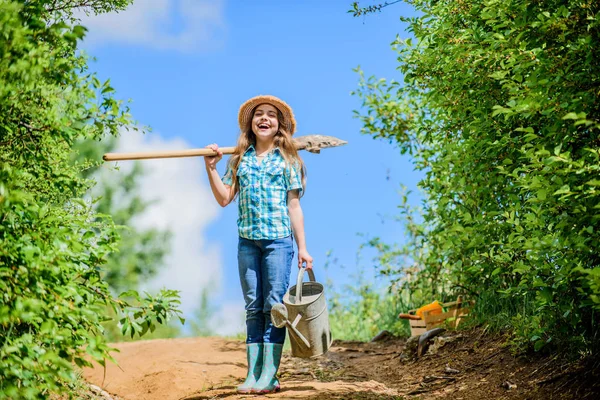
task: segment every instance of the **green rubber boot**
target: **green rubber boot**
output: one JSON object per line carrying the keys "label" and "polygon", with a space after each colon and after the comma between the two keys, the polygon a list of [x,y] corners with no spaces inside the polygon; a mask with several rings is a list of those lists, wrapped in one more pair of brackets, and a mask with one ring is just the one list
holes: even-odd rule
{"label": "green rubber boot", "polygon": [[261,375],[263,363],[263,343],[251,343],[246,345],[247,354],[248,372],[247,377],[243,384],[237,387],[237,393],[251,393],[254,386]]}
{"label": "green rubber boot", "polygon": [[253,387],[252,392],[263,394],[277,392],[280,390],[280,384],[276,377],[277,372],[279,367],[281,358],[283,345],[282,344],[264,343],[263,360],[263,368],[259,379]]}

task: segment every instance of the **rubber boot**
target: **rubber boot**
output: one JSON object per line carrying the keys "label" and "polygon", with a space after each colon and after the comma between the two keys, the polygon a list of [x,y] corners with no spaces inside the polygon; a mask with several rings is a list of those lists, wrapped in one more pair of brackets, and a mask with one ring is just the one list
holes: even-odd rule
{"label": "rubber boot", "polygon": [[280,384],[276,377],[277,372],[279,367],[282,353],[283,344],[266,343],[264,344],[263,359],[263,368],[259,379],[253,387],[252,392],[263,394],[277,392],[280,390]]}
{"label": "rubber boot", "polygon": [[237,393],[251,393],[254,386],[261,375],[263,363],[263,343],[251,343],[246,346],[247,353],[248,373],[246,379],[243,384],[237,387]]}

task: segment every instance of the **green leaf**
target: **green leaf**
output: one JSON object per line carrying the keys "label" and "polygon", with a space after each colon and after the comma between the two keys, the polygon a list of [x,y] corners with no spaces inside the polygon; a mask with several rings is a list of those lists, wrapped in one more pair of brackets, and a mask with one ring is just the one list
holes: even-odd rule
{"label": "green leaf", "polygon": [[537,352],[541,350],[546,344],[546,341],[539,339],[541,340],[537,340],[534,344],[534,350]]}
{"label": "green leaf", "polygon": [[545,200],[547,196],[547,190],[545,189],[541,189],[537,191],[537,198],[540,200]]}
{"label": "green leaf", "polygon": [[575,120],[580,118],[578,116],[577,114],[573,112],[570,112],[564,116],[563,116],[562,120],[571,119]]}
{"label": "green leaf", "polygon": [[553,193],[554,195],[563,194],[571,193],[569,185],[563,185],[561,188]]}

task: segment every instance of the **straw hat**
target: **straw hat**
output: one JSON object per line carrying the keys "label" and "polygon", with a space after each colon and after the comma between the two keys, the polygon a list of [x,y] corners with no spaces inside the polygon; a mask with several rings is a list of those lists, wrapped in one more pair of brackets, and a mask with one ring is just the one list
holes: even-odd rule
{"label": "straw hat", "polygon": [[282,124],[289,134],[293,135],[296,129],[296,120],[295,120],[292,108],[286,103],[277,97],[269,95],[260,95],[250,99],[243,103],[239,110],[238,119],[239,125],[242,131],[246,130],[251,122],[253,116],[252,112],[258,105],[267,103],[277,108],[283,115],[284,120]]}

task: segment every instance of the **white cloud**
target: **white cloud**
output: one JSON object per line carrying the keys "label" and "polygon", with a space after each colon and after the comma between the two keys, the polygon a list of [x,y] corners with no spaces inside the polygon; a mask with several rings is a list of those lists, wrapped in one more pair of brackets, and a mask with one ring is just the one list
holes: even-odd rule
{"label": "white cloud", "polygon": [[[171,252],[166,256],[165,265],[160,271],[158,276],[141,289],[155,291],[163,287],[181,291],[181,308],[188,319],[199,305],[199,295],[204,287],[219,288],[221,284],[222,267],[221,250],[218,244],[207,240],[205,231],[208,224],[217,218],[220,210],[204,177],[205,172],[204,163],[201,157],[155,159],[142,161],[144,173],[139,179],[139,192],[144,200],[154,201],[144,212],[133,220],[131,224],[137,228],[150,228],[167,229],[172,233]],[[191,147],[182,139],[178,138],[166,140],[154,133],[144,135],[139,132],[122,130],[115,152],[151,151],[183,149]],[[106,178],[114,174],[123,174],[134,166],[132,161],[120,161],[118,171],[114,171],[114,163],[105,164],[102,172]]]}
{"label": "white cloud", "polygon": [[234,302],[222,304],[215,313],[214,317],[212,319],[212,326],[215,327],[215,333],[224,336],[232,336],[246,331],[244,301]]}
{"label": "white cloud", "polygon": [[216,47],[221,43],[225,32],[224,11],[224,0],[137,0],[123,12],[94,15],[86,15],[82,10],[75,15],[81,19],[81,23],[89,29],[85,42],[93,46],[106,43],[123,43],[131,45],[137,45],[164,50],[173,50],[185,52]]}

